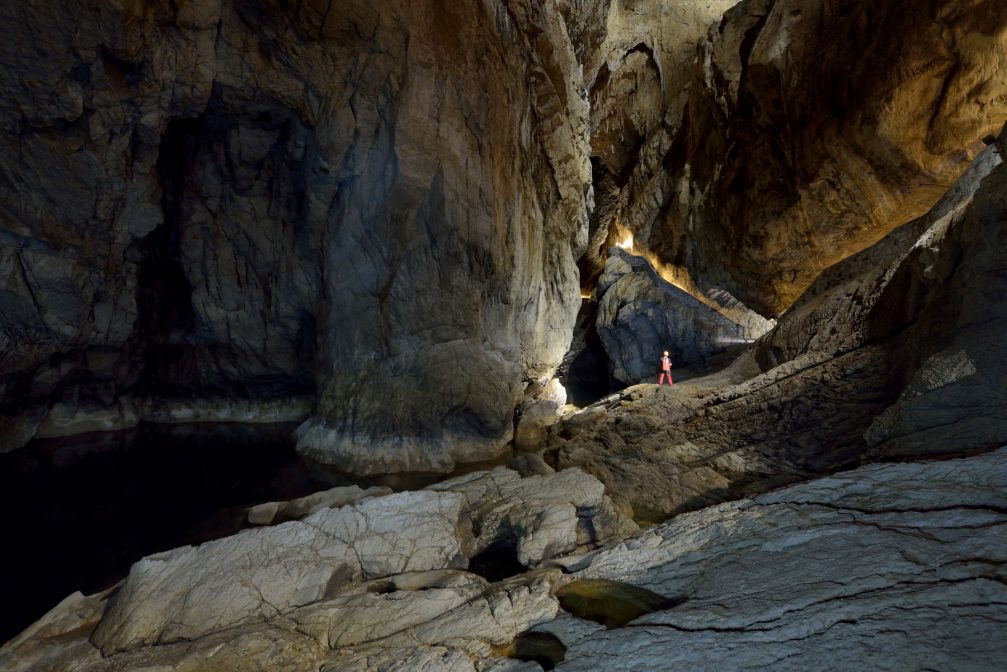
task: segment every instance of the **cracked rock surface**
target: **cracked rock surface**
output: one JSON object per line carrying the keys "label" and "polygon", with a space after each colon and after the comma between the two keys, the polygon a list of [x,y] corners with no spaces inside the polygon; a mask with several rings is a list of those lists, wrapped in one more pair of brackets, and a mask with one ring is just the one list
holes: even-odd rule
{"label": "cracked rock surface", "polygon": [[568,469],[551,475],[522,477],[515,471],[501,467],[488,472],[478,472],[439,483],[427,489],[464,494],[468,513],[473,523],[474,542],[473,555],[499,545],[514,546],[518,561],[526,567],[532,567],[547,559],[579,549],[593,547],[635,531],[636,524],[615,510],[603,484],[596,478],[578,469]]}
{"label": "cracked rock surface", "polygon": [[862,667],[994,670],[1007,652],[1007,570],[1007,448],[980,456],[956,460],[866,467],[762,496],[683,515],[579,561],[574,577],[616,579],[685,601],[677,607],[641,617],[625,628],[599,631],[570,642],[561,670],[609,669],[614,670],[665,669],[669,666],[727,669],[836,670]]}
{"label": "cracked rock surface", "polygon": [[[13,672],[200,672],[241,669],[357,671],[422,669],[439,672],[534,672],[538,663],[501,657],[535,636],[549,639],[560,653],[557,670],[665,670],[671,665],[699,669],[847,670],[865,664],[882,669],[945,669],[996,670],[1007,652],[1007,571],[1007,447],[966,458],[867,466],[759,496],[683,514],[596,550],[553,559],[554,568],[535,570],[494,583],[460,569],[419,570],[391,561],[377,578],[339,586],[308,604],[294,604],[263,619],[251,619],[172,641],[137,643],[125,651],[97,649],[105,621],[121,617],[122,597],[72,595],[39,622],[0,649],[0,666]],[[618,624],[605,627],[562,610],[564,586],[580,586],[589,597],[592,584],[604,583],[614,602],[595,601],[591,607],[603,619],[607,609]],[[463,499],[462,495],[426,491],[373,499],[334,511],[357,515],[360,508],[381,500],[405,517],[419,511],[422,498]],[[619,621],[618,596],[639,596],[635,620]],[[240,599],[235,593],[218,593],[214,611],[222,618]],[[269,530],[293,530],[294,522],[221,541],[243,544]],[[401,528],[383,542],[415,543],[411,532]],[[228,568],[245,581],[240,562]],[[302,546],[297,538],[288,539],[289,550]],[[119,591],[129,594],[133,575]]]}
{"label": "cracked rock surface", "polygon": [[316,602],[350,583],[412,571],[438,569],[464,564],[457,529],[464,499],[450,493],[416,492],[376,498],[339,509],[325,509],[301,521],[294,521],[274,527],[248,531],[196,547],[187,547],[148,557],[136,563],[94,633],[93,640],[105,654],[146,645],[192,639],[249,622],[267,621],[294,607]]}

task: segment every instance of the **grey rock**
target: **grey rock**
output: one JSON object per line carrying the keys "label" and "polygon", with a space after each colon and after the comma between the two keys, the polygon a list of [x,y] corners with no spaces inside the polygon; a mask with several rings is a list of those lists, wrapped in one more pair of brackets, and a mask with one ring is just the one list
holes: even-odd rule
{"label": "grey rock", "polygon": [[734,321],[713,307],[664,280],[645,259],[614,248],[610,253],[598,287],[599,301],[596,328],[609,361],[611,378],[618,384],[624,386],[644,382],[657,382],[662,351],[669,351],[674,367],[703,370],[711,358],[763,335],[769,326],[752,331],[745,325]]}
{"label": "grey rock", "polygon": [[94,633],[93,640],[106,654],[142,646],[195,638],[238,625],[270,620],[293,608],[317,602],[354,582],[407,572],[444,568],[464,564],[458,530],[464,498],[450,493],[415,492],[370,499],[342,509],[324,509],[303,520],[246,532],[197,547],[187,547],[148,557],[136,563]]}
{"label": "grey rock", "polygon": [[367,584],[329,600],[297,610],[291,617],[300,631],[313,637],[329,649],[356,647],[387,637],[429,621],[462,605],[485,591],[488,583],[477,576],[463,572],[440,571],[396,576],[384,581]]}
{"label": "grey rock", "polygon": [[590,548],[635,530],[636,525],[616,511],[605,493],[605,487],[600,481],[578,469],[569,469],[551,475],[522,477],[515,471],[500,467],[488,472],[476,472],[429,486],[431,490],[456,493],[464,496],[475,535],[471,554],[475,555],[495,545],[509,545],[515,550],[519,563],[531,568],[547,559],[582,548]]}
{"label": "grey rock", "polygon": [[670,665],[724,669],[849,669],[869,660],[880,668],[909,669],[922,666],[993,670],[1006,650],[1002,632],[1005,597],[1003,563],[1007,556],[1004,507],[1007,502],[1007,448],[978,457],[954,461],[871,466],[794,487],[773,494],[686,514],[591,556],[575,577],[604,578],[628,582],[686,602],[672,609],[642,616],[629,628],[599,631],[588,637],[571,635],[564,670],[597,669],[599,659],[613,670],[666,669]]}
{"label": "grey rock", "polygon": [[101,659],[100,651],[86,640],[100,620],[107,605],[110,590],[96,595],[85,596],[78,592],[71,594],[19,635],[4,644],[0,650],[0,668],[12,672],[28,672],[32,670],[54,670],[93,664]]}
{"label": "grey rock", "polygon": [[[591,192],[588,105],[575,47],[568,32],[585,33],[576,12],[560,12],[555,3],[443,6],[437,3],[309,2],[296,10],[272,3],[208,2],[136,10],[74,2],[46,5],[44,12],[8,2],[0,11],[0,28],[13,37],[0,46],[0,85],[14,93],[0,105],[0,434],[3,451],[25,445],[53,405],[65,407],[45,431],[71,433],[96,427],[60,419],[95,412],[119,423],[122,397],[143,391],[135,405],[160,404],[159,392],[253,402],[311,395],[315,416],[301,437],[302,449],[316,459],[354,472],[450,471],[455,462],[494,458],[511,439],[513,411],[526,381],[550,376],[566,350],[579,301],[576,260],[584,249]],[[94,351],[117,354],[114,366],[95,364]]]}
{"label": "grey rock", "polygon": [[1002,198],[1005,167],[987,151],[933,212],[850,259],[778,320],[778,324],[727,370],[658,391],[648,384],[629,388],[555,424],[543,443],[545,459],[556,468],[579,466],[603,480],[617,507],[641,520],[656,521],[677,513],[768,490],[877,457],[906,457],[988,447],[1007,441],[1007,428],[1003,421],[1003,353],[1000,275],[1007,256],[1000,242],[1007,211]]}
{"label": "grey rock", "polygon": [[369,487],[365,490],[356,485],[333,488],[300,498],[284,502],[271,502],[257,505],[248,509],[247,516],[248,522],[255,525],[268,525],[302,518],[325,508],[336,508],[356,503],[368,498],[388,495],[392,493],[391,488],[379,486]]}
{"label": "grey rock", "polygon": [[522,477],[526,477],[534,475],[543,476],[548,476],[555,473],[555,469],[546,463],[540,454],[536,453],[525,453],[512,460],[508,466],[519,473]]}

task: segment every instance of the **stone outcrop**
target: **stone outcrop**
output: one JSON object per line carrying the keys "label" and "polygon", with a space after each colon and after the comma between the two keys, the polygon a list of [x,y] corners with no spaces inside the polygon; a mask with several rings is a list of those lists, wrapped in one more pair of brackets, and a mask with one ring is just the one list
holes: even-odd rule
{"label": "stone outcrop", "polygon": [[[259,666],[279,670],[413,670],[491,672],[531,672],[547,662],[559,670],[659,670],[674,665],[705,668],[850,669],[869,656],[878,666],[905,669],[941,661],[945,666],[995,670],[1006,652],[1001,632],[1007,597],[1003,568],[1007,558],[1007,447],[965,459],[868,466],[764,495],[688,513],[601,548],[551,560],[558,567],[537,570],[494,583],[460,569],[417,569],[400,563],[399,549],[424,539],[407,524],[380,534],[381,544],[363,553],[376,562],[385,548],[383,577],[335,585],[315,600],[271,611],[267,619],[229,624],[217,619],[209,629],[176,642],[165,636],[126,651],[98,651],[108,623],[120,617],[133,574],[115,595],[71,596],[23,634],[0,649],[0,666],[12,672],[96,672],[222,670]],[[440,513],[426,516],[421,501],[452,499],[452,518],[461,500],[490,496],[484,475],[469,481],[465,495],[425,491],[388,496],[314,516],[320,527],[348,514],[373,523],[361,510],[384,501],[383,512],[441,527]],[[273,540],[273,550],[302,552],[295,522],[218,541],[259,553],[262,532],[288,533]],[[188,609],[216,605],[214,613],[223,619],[235,593],[192,590]],[[215,574],[243,576],[256,559],[238,555],[216,567]],[[206,576],[211,568],[195,564],[176,578]],[[264,599],[287,578],[258,585]],[[342,561],[319,550],[315,563]],[[147,613],[143,603],[133,603],[136,614]]]}
{"label": "stone outcrop", "polygon": [[623,233],[621,222],[629,206],[640,207],[640,201],[646,200],[659,208],[662,161],[674,134],[680,126],[697,47],[707,34],[710,25],[720,20],[724,12],[735,4],[734,0],[683,1],[670,3],[659,0],[621,0],[610,3],[605,20],[604,38],[593,52],[586,52],[583,59],[585,82],[590,92],[591,152],[594,162],[593,175],[597,208],[592,216],[590,242],[580,265],[582,286],[590,292],[604,267],[609,247],[619,242],[618,236]]}
{"label": "stone outcrop", "polygon": [[151,556],[136,563],[112,600],[92,638],[105,655],[141,646],[193,639],[247,623],[266,622],[295,607],[317,602],[348,584],[413,571],[440,569],[465,564],[459,532],[464,498],[449,493],[417,492],[370,499],[348,508],[325,509],[303,520],[245,532],[229,538]]}
{"label": "stone outcrop", "polygon": [[615,249],[611,251],[595,292],[600,296],[595,326],[608,360],[612,381],[619,386],[653,381],[659,370],[660,353],[668,349],[675,368],[702,371],[709,368],[714,358],[758,338],[771,328],[771,323],[749,312],[728,316],[713,302],[706,303],[663,279],[646,259]]}
{"label": "stone outcrop", "polygon": [[556,669],[566,671],[599,669],[622,670],[654,670],[675,667],[728,669],[839,670],[860,667],[868,660],[878,668],[957,667],[980,670],[996,669],[1007,650],[1002,633],[1007,593],[1005,588],[1007,477],[1007,450],[965,460],[867,467],[757,498],[710,508],[643,531],[628,541],[574,562],[574,577],[623,581],[675,600],[677,606],[638,618],[627,628],[597,629],[549,628],[566,643],[565,661]]}
{"label": "stone outcrop", "polygon": [[527,567],[534,567],[544,560],[580,549],[590,548],[627,535],[636,529],[635,523],[615,511],[602,483],[579,469],[570,469],[550,475],[539,475],[523,478],[515,471],[501,467],[488,472],[478,472],[448,480],[429,487],[433,490],[464,495],[475,538],[472,551],[475,555],[494,547],[512,548],[519,563]]}
{"label": "stone outcrop", "polygon": [[373,497],[389,495],[393,492],[389,487],[374,486],[364,489],[352,484],[352,486],[341,486],[292,500],[281,502],[270,502],[257,505],[248,509],[247,516],[248,522],[255,525],[269,525],[302,518],[327,508],[337,508],[355,503]]}
{"label": "stone outcrop", "polygon": [[466,661],[491,659],[497,647],[504,647],[535,624],[555,618],[560,606],[554,594],[563,576],[558,569],[544,569],[494,583],[464,570],[468,560],[491,546],[514,545],[528,566],[570,551],[587,552],[638,529],[614,513],[600,482],[577,470],[522,479],[515,472],[502,468],[457,478],[424,491],[372,497],[340,508],[324,508],[307,518],[145,558],[136,564],[125,581],[107,593],[89,597],[74,594],[0,651],[0,664],[6,670],[59,669],[117,670],[152,669],[228,669],[227,665],[267,663],[271,669],[297,669],[297,665],[328,669],[369,669],[401,660]]}

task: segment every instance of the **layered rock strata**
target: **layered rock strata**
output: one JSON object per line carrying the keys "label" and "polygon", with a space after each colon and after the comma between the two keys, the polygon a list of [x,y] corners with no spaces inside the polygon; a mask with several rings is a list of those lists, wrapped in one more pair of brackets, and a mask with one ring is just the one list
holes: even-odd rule
{"label": "layered rock strata", "polygon": [[685,105],[679,115],[670,110],[671,130],[658,129],[643,144],[639,166],[620,193],[615,215],[618,225],[633,232],[636,243],[688,272],[702,292],[721,287],[766,315],[777,315],[794,302],[823,269],[874,243],[892,229],[927,212],[983,148],[982,138],[998,131],[1007,119],[1007,18],[993,0],[945,1],[908,9],[899,2],[806,2],[795,0],[747,0],[728,10],[700,45]]}
{"label": "layered rock strata", "polygon": [[593,630],[540,626],[557,634],[566,646],[565,661],[557,670],[657,670],[675,666],[724,669],[840,670],[869,665],[894,669],[936,667],[995,670],[1007,649],[1002,637],[1007,601],[1004,578],[1007,481],[1007,451],[1001,450],[973,459],[867,467],[765,496],[710,508],[647,530],[617,546],[580,560],[574,577],[623,581],[676,600],[677,606],[632,620],[632,627]]}

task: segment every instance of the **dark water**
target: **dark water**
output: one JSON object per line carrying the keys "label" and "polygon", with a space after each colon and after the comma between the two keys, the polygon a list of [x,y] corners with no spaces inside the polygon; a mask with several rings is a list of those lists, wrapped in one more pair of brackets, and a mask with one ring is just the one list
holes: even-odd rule
{"label": "dark water", "polygon": [[196,425],[142,428],[125,432],[79,436],[68,439],[38,441],[14,453],[0,456],[0,509],[3,513],[4,541],[0,556],[3,607],[0,611],[0,642],[6,642],[76,589],[87,594],[102,590],[127,575],[130,565],[145,555],[230,534],[242,527],[247,505],[302,496],[330,486],[320,482],[294,452],[293,425]]}

